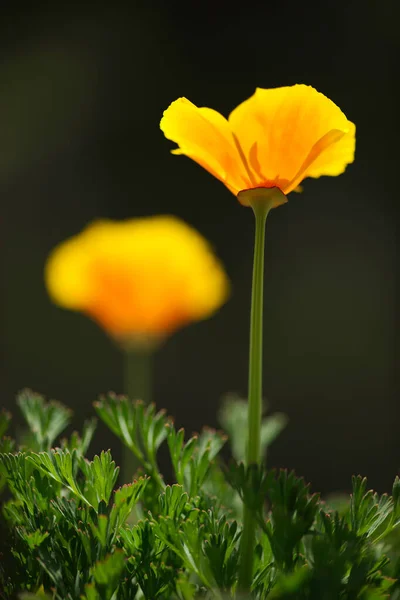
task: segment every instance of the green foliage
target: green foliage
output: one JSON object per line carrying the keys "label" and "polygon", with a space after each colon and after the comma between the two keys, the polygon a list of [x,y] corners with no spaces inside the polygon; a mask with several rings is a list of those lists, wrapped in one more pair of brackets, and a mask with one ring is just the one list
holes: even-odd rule
{"label": "green foliage", "polygon": [[[223,402],[219,414],[219,419],[223,428],[228,434],[233,458],[237,461],[245,461],[247,441],[245,433],[248,431],[248,410],[246,401],[235,395],[228,395]],[[260,434],[261,440],[261,455],[265,458],[267,450],[285,427],[287,423],[287,417],[281,413],[274,413],[263,418],[261,425],[261,430]]]}
{"label": "green foliage", "polygon": [[85,595],[82,596],[82,600],[111,600],[119,585],[120,578],[125,568],[125,558],[122,551],[116,550],[114,553],[107,555],[103,561],[96,562],[91,573],[93,579],[93,583],[85,585]]}
{"label": "green foliage", "polygon": [[54,401],[50,402],[45,402],[44,398],[28,389],[21,391],[17,398],[17,403],[29,427],[31,435],[30,443],[31,449],[38,450],[49,450],[58,436],[66,427],[69,424],[72,412],[60,403]]}
{"label": "green foliage", "polygon": [[8,428],[11,421],[11,414],[8,412],[4,410],[3,409],[0,413],[0,438],[3,438]]}
{"label": "green foliage", "polygon": [[226,441],[226,437],[221,433],[208,428],[204,429],[199,436],[195,435],[185,443],[184,440],[184,430],[180,429],[177,433],[172,425],[168,423],[167,428],[167,440],[175,476],[178,483],[192,496],[197,495],[205,480],[213,461]]}
{"label": "green foliage", "polygon": [[85,456],[87,452],[93,437],[97,424],[96,419],[92,419],[85,422],[83,426],[82,435],[75,431],[72,434],[69,439],[67,438],[63,438],[59,441],[62,449],[66,449],[72,452],[75,450],[77,454],[81,456]]}
{"label": "green foliage", "polygon": [[[145,475],[116,489],[119,470],[108,450],[88,461],[85,455],[95,428],[95,422],[85,423],[81,434],[73,433],[69,438],[57,439],[68,423],[69,411],[30,392],[24,392],[19,401],[29,429],[30,448],[3,437],[0,456],[0,473],[6,485],[0,523],[0,598],[35,600],[180,600],[235,598],[245,600],[250,597],[237,589],[239,572],[242,502],[252,510],[257,523],[254,572],[251,597],[258,600],[367,600],[400,599],[400,483],[396,477],[391,494],[380,495],[368,490],[366,479],[353,477],[353,489],[349,500],[340,504],[340,512],[328,508],[300,477],[291,472],[233,462],[226,468],[219,454],[227,438],[221,433],[208,429],[186,440],[184,431],[175,429],[172,420],[160,410],[110,394],[97,403],[97,413],[138,457]],[[176,483],[166,486],[158,468],[157,455],[162,443],[170,457]],[[234,437],[232,446],[238,456],[244,449],[237,440],[241,428],[226,426]],[[2,416],[0,420],[0,430],[4,434],[10,418]]]}
{"label": "green foliage", "polygon": [[160,488],[164,486],[163,480],[158,468],[156,457],[158,449],[166,438],[167,434],[166,426],[172,421],[166,416],[164,411],[156,412],[155,404],[150,404],[146,408],[142,401],[131,401],[124,397],[110,393],[106,396],[102,396],[94,405],[98,415],[105,423],[135,455],[145,469],[147,473],[157,480]]}
{"label": "green foliage", "polygon": [[[6,438],[4,434],[7,432],[9,425],[11,421],[11,414],[6,411],[0,411],[0,453],[6,453],[11,452],[14,448],[14,442],[10,438]],[[6,479],[4,471],[0,463],[0,495],[5,485]]]}
{"label": "green foliage", "polygon": [[[385,494],[380,497],[371,490],[366,491],[367,482],[366,478],[359,477],[353,477],[353,491],[350,502],[350,518],[352,530],[359,535],[364,535],[367,537],[380,538],[385,535],[388,528],[393,525],[393,520],[399,517],[400,513],[398,514],[397,500],[394,508],[394,499]],[[397,477],[394,484],[394,494],[397,495],[398,483]]]}

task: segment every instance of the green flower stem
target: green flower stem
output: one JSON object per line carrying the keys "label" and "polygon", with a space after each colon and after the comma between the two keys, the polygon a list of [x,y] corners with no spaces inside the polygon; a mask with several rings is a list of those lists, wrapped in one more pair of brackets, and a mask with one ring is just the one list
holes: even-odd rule
{"label": "green flower stem", "polygon": [[152,351],[146,348],[141,349],[125,349],[124,381],[124,393],[132,400],[141,400],[146,404],[150,404],[152,395]]}
{"label": "green flower stem", "polygon": [[[266,219],[271,208],[286,201],[282,192],[277,188],[260,188],[241,192],[241,200],[252,207],[255,217],[255,237],[253,271],[250,330],[248,405],[247,465],[259,464],[261,459],[260,440],[262,413],[262,362],[263,340],[263,297],[264,275],[265,231]],[[255,516],[249,507],[244,506],[243,527],[241,539],[240,552],[239,589],[244,590],[249,590],[252,582],[256,525]]]}
{"label": "green flower stem", "polygon": [[247,454],[247,465],[260,463],[260,439],[262,408],[262,363],[263,341],[263,303],[264,269],[265,231],[265,224],[270,207],[265,203],[256,203],[253,208],[255,216],[255,237],[253,271],[250,330],[249,371],[248,394],[248,431]]}
{"label": "green flower stem", "polygon": [[[154,351],[150,346],[137,349],[125,348],[125,375],[124,392],[131,401],[140,400],[145,404],[149,404],[152,400],[152,363]],[[137,470],[139,466],[144,466],[147,474],[152,476],[162,491],[166,487],[158,467],[156,456],[145,452],[142,456],[136,455],[133,450],[123,446],[122,471],[122,481],[125,483],[132,481],[132,477]]]}
{"label": "green flower stem", "polygon": [[[124,351],[124,393],[131,401],[140,400],[147,404],[151,403],[152,389],[151,391],[152,375],[152,354],[150,350],[146,348],[136,349],[126,348]],[[133,476],[140,464],[138,459],[129,448],[124,445],[123,447],[122,466],[121,471],[122,475],[121,479],[124,484],[132,481]]]}

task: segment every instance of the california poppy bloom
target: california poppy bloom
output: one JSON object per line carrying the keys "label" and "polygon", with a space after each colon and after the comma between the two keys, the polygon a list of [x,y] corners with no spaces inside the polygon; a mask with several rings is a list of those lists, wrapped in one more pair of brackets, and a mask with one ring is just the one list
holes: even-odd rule
{"label": "california poppy bloom", "polygon": [[[179,145],[174,154],[183,154],[191,158],[224,183],[243,205],[252,207],[255,218],[255,235],[250,326],[248,408],[246,460],[248,465],[261,464],[262,387],[263,379],[263,308],[265,225],[269,210],[286,202],[288,194],[297,189],[305,178],[341,174],[354,159],[355,145],[355,126],[333,102],[310,86],[295,85],[273,89],[257,89],[253,95],[233,110],[227,119],[211,108],[198,108],[185,98],[178,98],[164,113],[160,126],[166,137]],[[246,592],[250,590],[253,577],[254,552],[256,521],[250,508],[244,505],[244,520],[241,538],[238,589]]]}
{"label": "california poppy bloom", "polygon": [[[160,126],[166,137],[179,145],[172,153],[187,155],[224,183],[228,189],[236,195],[241,191],[257,188],[278,188],[286,195],[295,190],[306,177],[332,176],[341,174],[354,159],[355,145],[355,125],[349,121],[337,105],[325,96],[310,86],[299,84],[294,86],[271,89],[257,88],[254,94],[234,109],[227,119],[213,109],[197,107],[184,97],[173,102],[164,113]],[[243,204],[248,204],[248,195],[241,193],[238,197]]]}
{"label": "california poppy bloom", "polygon": [[45,279],[48,292],[55,303],[65,308],[83,312],[100,324],[109,334],[122,343],[151,343],[164,337],[183,325],[211,316],[227,299],[229,284],[224,271],[208,243],[198,232],[182,221],[172,216],[159,216],[116,222],[102,219],[91,224],[79,234],[60,244],[50,255],[45,268]]}

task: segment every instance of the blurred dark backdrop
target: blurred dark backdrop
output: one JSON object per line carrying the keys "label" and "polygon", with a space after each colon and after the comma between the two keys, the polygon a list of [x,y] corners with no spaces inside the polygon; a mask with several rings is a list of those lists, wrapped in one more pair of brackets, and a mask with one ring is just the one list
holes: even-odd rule
{"label": "blurred dark backdrop", "polygon": [[[387,490],[399,467],[397,361],[399,324],[396,300],[398,174],[400,157],[398,112],[399,0],[298,3],[290,0],[238,3],[211,0],[180,3],[135,1],[88,9],[58,4],[23,12],[11,4],[1,20],[0,101],[1,384],[2,404],[14,411],[14,393],[26,385],[74,408],[74,426],[93,413],[91,403],[101,391],[122,391],[122,358],[101,330],[83,316],[51,306],[43,286],[42,269],[49,250],[61,240],[79,231],[94,217],[122,218],[157,213],[173,213],[188,221],[212,241],[232,280],[233,294],[228,304],[212,319],[178,332],[157,354],[155,368],[155,400],[190,431],[215,424],[220,399],[228,391],[246,394],[253,218],[249,209],[242,208],[225,187],[187,158],[172,156],[158,125],[163,110],[180,95],[226,114],[259,87],[309,83],[334,100],[358,127],[356,161],[342,177],[306,181],[303,195],[291,194],[288,204],[271,213],[267,227],[265,316],[265,393],[272,410],[284,411],[291,421],[271,451],[270,464],[295,468],[323,492],[347,488],[352,472],[369,475],[371,487]],[[111,433],[99,426],[93,450],[110,446],[119,460],[119,447]]]}

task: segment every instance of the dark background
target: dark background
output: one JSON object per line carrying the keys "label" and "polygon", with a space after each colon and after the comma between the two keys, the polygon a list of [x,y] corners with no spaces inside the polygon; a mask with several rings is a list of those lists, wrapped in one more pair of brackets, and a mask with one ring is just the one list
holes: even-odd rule
{"label": "dark background", "polygon": [[[305,3],[290,1],[234,4],[226,1],[134,2],[88,9],[56,6],[24,11],[10,7],[0,22],[0,103],[1,385],[2,404],[15,412],[14,394],[25,385],[73,407],[75,427],[94,412],[91,405],[101,391],[122,391],[122,360],[119,352],[101,330],[86,318],[51,306],[42,282],[43,263],[52,246],[78,232],[94,217],[122,218],[157,213],[173,213],[188,221],[212,241],[231,278],[234,292],[228,304],[213,318],[180,331],[158,352],[155,362],[155,401],[190,431],[216,424],[219,401],[226,392],[246,393],[253,222],[251,211],[241,206],[222,184],[185,157],[174,157],[158,126],[163,111],[176,97],[185,96],[199,106],[211,106],[226,115],[258,87],[274,87],[301,82],[311,84],[335,101],[357,126],[357,160],[342,177],[306,180],[303,195],[291,194],[288,204],[272,212],[267,224],[264,389],[271,409],[285,412],[291,421],[271,451],[269,464],[293,468],[312,482],[312,486],[325,492],[348,488],[351,474],[361,472],[379,491],[388,489],[399,467],[397,348],[399,325],[395,291],[397,261],[399,154],[398,94],[399,16],[398,0]],[[99,427],[93,450],[111,446],[118,461],[119,445],[105,427]]]}

